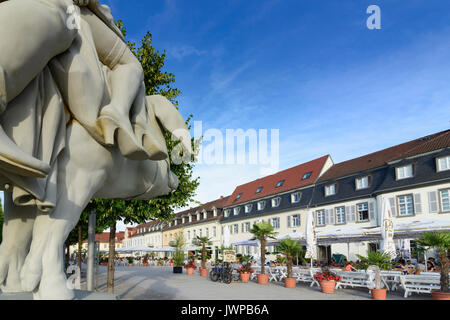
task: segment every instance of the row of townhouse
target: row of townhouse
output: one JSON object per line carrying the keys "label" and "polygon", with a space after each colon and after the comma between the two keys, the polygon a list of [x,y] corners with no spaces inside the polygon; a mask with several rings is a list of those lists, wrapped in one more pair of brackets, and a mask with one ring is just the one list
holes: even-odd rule
{"label": "row of townhouse", "polygon": [[[280,236],[305,234],[306,218],[308,210],[314,211],[318,241],[318,259],[330,261],[332,253],[343,254],[352,260],[357,259],[356,254],[364,255],[379,248],[381,235],[368,235],[341,242],[334,239],[349,231],[379,229],[383,198],[387,199],[394,216],[394,223],[398,226],[397,230],[402,231],[402,225],[408,232],[398,232],[394,237],[399,248],[402,237],[419,237],[424,230],[433,230],[433,225],[450,228],[450,129],[341,163],[333,164],[329,155],[237,187],[224,207],[224,216],[221,221],[222,226],[228,226],[231,233],[231,243],[251,239],[250,227],[255,223],[263,220],[271,223]],[[236,251],[243,254],[258,254],[258,247],[238,246]],[[320,238],[321,234],[328,234],[328,237]]]}
{"label": "row of townhouse", "polygon": [[[174,218],[169,222],[157,220],[131,228],[127,228],[127,231],[124,242],[124,248],[128,248],[146,246],[156,248],[170,248],[177,235],[182,234],[186,242],[186,248],[192,248],[196,246],[194,240],[197,236],[210,238],[211,244],[209,247],[213,261],[218,257],[218,252],[221,245],[222,236],[220,226],[220,219],[222,216],[222,209],[229,197],[222,197],[218,199],[193,208],[176,213]],[[171,254],[161,252],[159,256],[168,256]]]}
{"label": "row of townhouse", "polygon": [[[176,233],[183,233],[189,245],[196,236],[206,236],[212,239],[213,258],[217,256],[217,249],[221,246],[224,228],[228,227],[232,243],[248,240],[252,237],[250,230],[253,224],[263,220],[271,223],[279,236],[297,236],[300,240],[305,232],[307,212],[314,210],[318,240],[318,255],[320,260],[330,260],[333,253],[343,254],[352,260],[357,259],[356,254],[364,255],[380,247],[380,222],[382,201],[387,200],[393,213],[397,231],[394,236],[399,247],[401,238],[417,238],[426,230],[432,230],[433,225],[450,228],[450,129],[340,163],[334,164],[329,154],[319,158],[242,185],[238,186],[231,195],[176,214],[175,219],[170,223],[156,221],[136,227],[137,231],[125,240],[125,246],[149,245],[167,247]],[[340,237],[348,232],[378,230],[374,235],[363,235],[359,238]],[[256,255],[260,248],[246,245],[236,247],[238,253]],[[275,247],[269,246],[267,251],[273,251]]]}
{"label": "row of townhouse", "polygon": [[[95,235],[95,241],[97,245],[97,250],[104,253],[109,252],[109,248],[110,234],[109,232],[103,232],[103,233]],[[121,249],[123,246],[123,241],[125,237],[125,232],[121,231],[123,232],[117,232],[115,236],[115,249]],[[70,254],[74,254],[74,253],[78,252],[78,243],[70,246],[69,249]],[[82,250],[85,252],[88,248],[88,242],[89,241],[85,240],[82,243]]]}

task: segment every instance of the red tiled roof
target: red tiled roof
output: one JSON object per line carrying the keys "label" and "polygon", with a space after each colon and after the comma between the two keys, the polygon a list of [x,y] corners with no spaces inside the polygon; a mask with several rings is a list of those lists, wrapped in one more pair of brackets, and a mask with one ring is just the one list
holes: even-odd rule
{"label": "red tiled roof", "polygon": [[227,197],[222,197],[213,201],[211,201],[197,207],[191,208],[190,209],[179,212],[175,215],[178,217],[181,217],[190,213],[195,213],[196,211],[201,212],[204,210],[209,211],[211,211],[214,207],[220,209],[224,207],[226,203],[229,198],[229,196],[225,196]]}
{"label": "red tiled roof", "polygon": [[[109,239],[110,233],[108,232],[103,232],[105,233],[97,234],[95,236],[95,241],[97,241],[103,243],[109,243]],[[121,243],[125,236],[125,232],[121,231],[122,232],[117,232],[116,235],[117,240],[116,243]],[[83,241],[86,242],[87,242],[87,240]]]}
{"label": "red tiled roof", "polygon": [[[253,181],[239,186],[235,189],[233,193],[229,198],[225,206],[227,207],[268,196],[303,187],[313,184],[316,180],[330,155],[327,155],[322,157],[299,165]],[[311,171],[311,175],[308,179],[302,180],[303,176]],[[277,188],[276,185],[284,179],[283,185]],[[263,187],[260,193],[256,193],[257,189]],[[242,194],[239,199],[235,198],[240,194]]]}
{"label": "red tiled roof", "polygon": [[328,170],[320,177],[319,182],[349,175],[355,173],[380,167],[389,162],[443,148],[450,146],[450,130],[447,130],[417,139],[391,147],[366,155],[339,163],[336,164]]}

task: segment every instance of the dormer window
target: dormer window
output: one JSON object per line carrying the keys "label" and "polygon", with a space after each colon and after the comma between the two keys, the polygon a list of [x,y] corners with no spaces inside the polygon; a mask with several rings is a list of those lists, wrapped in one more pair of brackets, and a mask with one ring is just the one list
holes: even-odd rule
{"label": "dormer window", "polygon": [[226,209],[225,211],[224,209],[224,215],[225,217],[229,217],[230,213],[230,209]]}
{"label": "dormer window", "polygon": [[192,220],[192,215],[189,215],[189,221],[191,224]]}
{"label": "dormer window", "polygon": [[245,206],[245,213],[247,213],[251,212],[252,208],[252,204],[248,204],[246,205]]}
{"label": "dormer window", "polygon": [[261,192],[263,188],[264,187],[259,187],[256,191],[255,193],[257,194]]}
{"label": "dormer window", "polygon": [[337,194],[336,193],[336,184],[333,184],[325,186],[325,196],[329,196]]}
{"label": "dormer window", "polygon": [[291,203],[298,203],[300,201],[300,197],[301,193],[300,192],[296,192],[292,194],[291,195]]}
{"label": "dormer window", "polygon": [[369,176],[365,176],[363,177],[357,178],[355,181],[356,190],[364,189],[369,187]]}
{"label": "dormer window", "polygon": [[396,168],[396,179],[399,180],[413,177],[413,168],[412,164],[408,164],[410,165],[401,166]]}
{"label": "dormer window", "polygon": [[265,206],[265,201],[259,201],[257,204],[257,209],[259,210],[263,210]]}
{"label": "dormer window", "polygon": [[235,207],[233,210],[233,214],[236,215],[238,215],[240,211],[240,207]]}
{"label": "dormer window", "polygon": [[185,222],[185,217],[182,217],[182,224],[186,223]]}
{"label": "dormer window", "polygon": [[197,217],[197,221],[201,220],[200,219],[200,213],[197,213],[196,216]]}
{"label": "dormer window", "polygon": [[437,163],[437,172],[445,171],[450,170],[450,155],[445,156],[441,157],[440,157],[436,159]]}
{"label": "dormer window", "polygon": [[305,180],[310,178],[312,174],[312,172],[307,172],[307,174],[306,172],[302,178],[302,180]]}
{"label": "dormer window", "polygon": [[175,227],[177,224],[177,220],[175,220],[174,223]]}
{"label": "dormer window", "polygon": [[276,186],[276,188],[278,188],[282,186],[283,186],[283,185],[285,181],[286,180],[282,180],[278,182]]}
{"label": "dormer window", "polygon": [[243,193],[239,193],[236,197],[234,201],[236,201],[241,198],[242,194]]}
{"label": "dormer window", "polygon": [[207,219],[207,213],[205,210],[203,213],[203,219]]}
{"label": "dormer window", "polygon": [[217,217],[217,208],[215,208],[214,207],[213,212],[214,217]]}
{"label": "dormer window", "polygon": [[272,199],[272,207],[278,207],[280,204],[281,198],[279,197]]}

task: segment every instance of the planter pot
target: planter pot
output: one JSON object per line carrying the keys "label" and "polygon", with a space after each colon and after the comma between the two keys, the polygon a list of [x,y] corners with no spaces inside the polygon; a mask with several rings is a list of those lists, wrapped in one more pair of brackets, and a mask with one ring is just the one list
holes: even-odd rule
{"label": "planter pot", "polygon": [[247,282],[248,282],[250,277],[250,273],[240,273],[241,281],[246,283]]}
{"label": "planter pot", "polygon": [[268,284],[269,275],[267,274],[257,274],[257,280],[258,284],[262,284],[264,285]]}
{"label": "planter pot", "polygon": [[335,280],[324,280],[320,282],[321,289],[323,293],[329,294],[333,294],[334,292],[335,284]]}
{"label": "planter pot", "polygon": [[129,264],[130,267],[134,265],[133,264]]}
{"label": "planter pot", "polygon": [[188,275],[192,275],[194,272],[194,268],[186,268],[186,272]]}
{"label": "planter pot", "polygon": [[372,295],[372,298],[375,300],[386,300],[386,293],[387,289],[372,289],[371,291]]}
{"label": "planter pot", "polygon": [[207,268],[200,268],[200,275],[203,277],[208,277],[209,271],[209,269]]}
{"label": "planter pot", "polygon": [[170,266],[173,267],[174,265],[173,261],[172,263],[171,261]]}
{"label": "planter pot", "polygon": [[285,283],[285,287],[288,288],[295,288],[296,286],[296,278],[286,278],[284,279]]}
{"label": "planter pot", "polygon": [[183,267],[173,267],[173,273],[176,273],[181,274],[183,269]]}
{"label": "planter pot", "polygon": [[432,299],[435,300],[450,300],[450,293],[440,292],[442,291],[436,290],[432,290]]}

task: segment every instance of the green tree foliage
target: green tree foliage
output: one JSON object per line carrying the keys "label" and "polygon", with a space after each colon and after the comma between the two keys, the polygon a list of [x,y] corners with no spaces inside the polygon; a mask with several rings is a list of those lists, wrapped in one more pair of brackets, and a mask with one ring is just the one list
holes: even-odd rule
{"label": "green tree foliage", "polygon": [[298,242],[289,238],[285,238],[287,239],[283,239],[277,247],[277,251],[279,251],[284,255],[285,255],[287,266],[287,277],[290,278],[292,277],[292,271],[293,261],[294,257],[297,257],[302,250],[302,248]]}
{"label": "green tree foliage", "polygon": [[450,249],[450,231],[443,231],[441,232],[424,232],[423,236],[419,239],[417,241],[420,245],[428,249],[432,248],[436,249],[439,257],[440,277],[441,292],[449,293],[449,280],[450,262],[448,256],[448,252]]}
{"label": "green tree foliage", "polygon": [[258,240],[260,241],[261,249],[261,273],[265,275],[265,258],[266,250],[265,252],[267,238],[271,238],[274,239],[278,232],[274,232],[274,229],[272,225],[264,221],[259,223],[254,224],[251,230],[249,231],[253,234],[253,238],[250,240]]}

